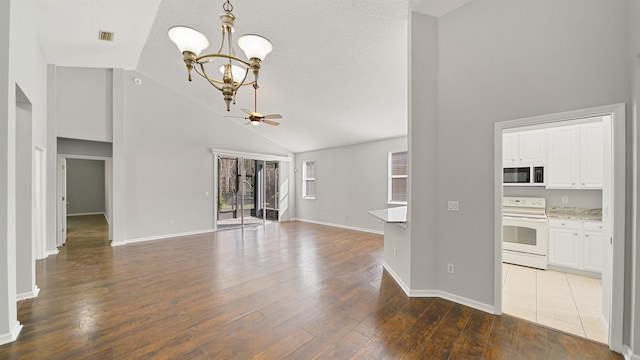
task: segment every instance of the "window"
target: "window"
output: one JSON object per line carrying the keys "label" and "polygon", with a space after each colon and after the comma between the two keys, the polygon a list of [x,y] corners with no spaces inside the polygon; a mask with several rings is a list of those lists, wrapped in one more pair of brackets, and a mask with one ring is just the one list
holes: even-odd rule
{"label": "window", "polygon": [[402,151],[400,152],[390,152],[388,159],[388,203],[403,204],[407,204],[408,173],[408,158],[407,151]]}
{"label": "window", "polygon": [[315,161],[304,161],[303,164],[302,178],[303,182],[303,198],[315,199]]}

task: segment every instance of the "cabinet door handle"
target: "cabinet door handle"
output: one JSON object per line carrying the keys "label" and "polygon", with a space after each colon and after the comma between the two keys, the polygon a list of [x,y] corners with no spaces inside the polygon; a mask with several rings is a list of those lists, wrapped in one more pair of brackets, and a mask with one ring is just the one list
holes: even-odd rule
{"label": "cabinet door handle", "polygon": [[579,233],[574,233],[575,236],[579,235],[577,234]]}
{"label": "cabinet door handle", "polygon": [[586,237],[589,237],[589,235],[587,234],[583,235]]}
{"label": "cabinet door handle", "polygon": [[571,185],[575,185],[575,183],[571,183]]}

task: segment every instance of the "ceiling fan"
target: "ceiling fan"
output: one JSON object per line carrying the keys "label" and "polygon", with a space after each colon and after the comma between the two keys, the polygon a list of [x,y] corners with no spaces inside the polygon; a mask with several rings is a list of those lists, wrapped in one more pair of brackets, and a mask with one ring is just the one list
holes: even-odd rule
{"label": "ceiling fan", "polygon": [[256,126],[262,122],[269,125],[276,126],[280,125],[280,123],[269,119],[281,119],[283,115],[277,114],[263,115],[257,111],[257,88],[258,87],[254,86],[254,111],[252,112],[246,109],[240,109],[245,113],[249,116],[248,117],[230,116],[224,116],[226,117],[239,118],[243,118],[249,120],[249,121],[246,125],[250,124]]}

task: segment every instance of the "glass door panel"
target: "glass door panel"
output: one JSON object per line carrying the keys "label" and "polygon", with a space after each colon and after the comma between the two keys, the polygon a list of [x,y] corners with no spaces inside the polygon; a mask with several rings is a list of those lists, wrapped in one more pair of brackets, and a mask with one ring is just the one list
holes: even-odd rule
{"label": "glass door panel", "polygon": [[242,226],[241,205],[239,201],[239,194],[241,194],[240,180],[241,178],[241,170],[238,166],[239,158],[222,157],[218,157],[218,177],[217,228],[229,228]]}
{"label": "glass door panel", "polygon": [[279,191],[279,163],[272,161],[265,162],[264,180],[265,214],[265,219],[278,221]]}

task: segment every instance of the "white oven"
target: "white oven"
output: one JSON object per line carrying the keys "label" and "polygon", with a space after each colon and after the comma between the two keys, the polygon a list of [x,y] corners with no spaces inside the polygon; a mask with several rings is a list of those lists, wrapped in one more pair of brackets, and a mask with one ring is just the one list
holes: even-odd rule
{"label": "white oven", "polygon": [[521,265],[543,269],[547,269],[548,239],[548,226],[545,208],[545,198],[525,198],[505,197],[503,200],[503,262],[511,263]]}

